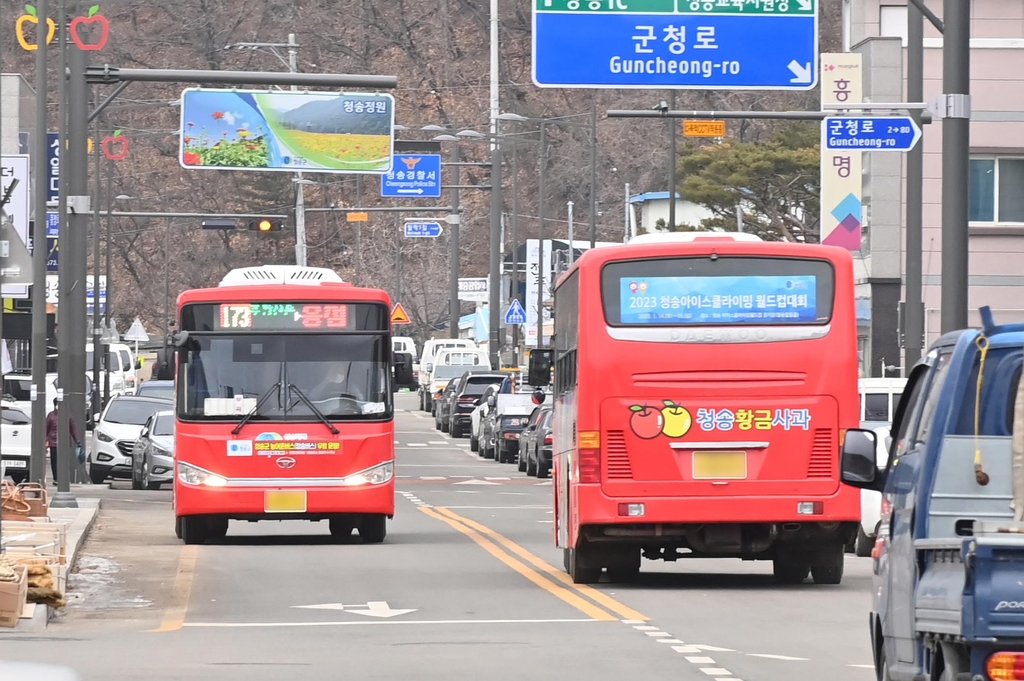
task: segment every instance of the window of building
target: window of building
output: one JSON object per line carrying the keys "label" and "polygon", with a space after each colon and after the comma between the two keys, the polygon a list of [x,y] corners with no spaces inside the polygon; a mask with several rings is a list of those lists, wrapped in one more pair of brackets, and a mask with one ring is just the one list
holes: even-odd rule
{"label": "window of building", "polygon": [[908,38],[908,14],[906,5],[896,6],[881,5],[879,9],[879,35],[882,37],[901,37],[903,46],[906,46]]}
{"label": "window of building", "polygon": [[969,218],[971,222],[1010,223],[1024,223],[1024,157],[991,157],[981,158],[975,157],[970,160],[969,185]]}

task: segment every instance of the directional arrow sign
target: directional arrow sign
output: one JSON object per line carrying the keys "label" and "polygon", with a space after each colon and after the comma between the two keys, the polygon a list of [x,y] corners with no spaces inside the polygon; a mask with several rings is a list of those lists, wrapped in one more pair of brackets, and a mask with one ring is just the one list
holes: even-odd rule
{"label": "directional arrow sign", "polygon": [[870,117],[872,116],[858,117],[835,116],[826,118],[825,147],[830,150],[857,151],[908,151],[914,148],[921,138],[922,132],[911,116]]}
{"label": "directional arrow sign", "polygon": [[381,197],[438,198],[441,194],[441,156],[437,154],[396,154],[393,158],[392,170],[381,177]]}
{"label": "directional arrow sign", "polygon": [[414,612],[418,609],[392,609],[386,601],[369,602],[364,605],[344,605],[340,603],[336,603],[312,605],[292,606],[301,609],[338,610],[372,617],[383,618],[388,618]]}
{"label": "directional arrow sign", "polygon": [[540,87],[808,90],[816,85],[818,74],[818,0],[737,1],[717,0],[535,0],[533,14],[533,78]]}
{"label": "directional arrow sign", "polygon": [[440,237],[443,231],[442,225],[438,222],[417,222],[406,222],[404,226],[404,236],[410,238],[436,238]]}

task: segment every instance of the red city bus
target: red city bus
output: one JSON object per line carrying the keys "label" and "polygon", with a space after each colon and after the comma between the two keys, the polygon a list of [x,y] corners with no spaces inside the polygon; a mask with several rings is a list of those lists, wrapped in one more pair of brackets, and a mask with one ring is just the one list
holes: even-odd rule
{"label": "red city bus", "polygon": [[772,560],[777,581],[799,584],[810,572],[817,583],[841,582],[845,547],[853,540],[860,520],[858,491],[839,484],[839,446],[847,428],[858,427],[858,361],[852,259],[847,251],[833,247],[763,241],[752,235],[678,234],[639,237],[627,244],[587,251],[556,283],[554,350],[535,351],[531,357],[531,383],[546,384],[554,361],[554,504],[556,545],[563,549],[564,566],[577,584],[597,581],[605,568],[613,581],[630,581],[639,573],[641,557],[673,561],[681,557],[739,557],[746,560]]}
{"label": "red city bus", "polygon": [[225,536],[229,520],[328,519],[331,535],[345,538],[356,528],[365,543],[379,543],[386,537],[386,520],[394,515],[394,434],[393,381],[408,381],[412,362],[395,362],[391,349],[390,300],[385,291],[352,287],[330,270],[289,266],[265,266],[230,271],[218,287],[186,291],[179,298],[179,330],[175,337],[177,357],[174,504],[177,536],[190,545]]}

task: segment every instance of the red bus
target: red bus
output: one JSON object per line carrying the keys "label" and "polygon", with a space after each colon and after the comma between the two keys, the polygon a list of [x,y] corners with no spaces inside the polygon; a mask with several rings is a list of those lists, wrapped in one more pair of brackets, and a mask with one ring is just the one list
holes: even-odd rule
{"label": "red bus", "polygon": [[597,581],[605,568],[613,582],[636,579],[642,558],[674,561],[681,557],[737,557],[747,560],[772,560],[778,582],[802,583],[809,572],[817,583],[841,582],[845,547],[853,541],[860,519],[858,491],[839,485],[838,456],[845,429],[859,425],[858,362],[852,258],[846,250],[824,246],[762,241],[753,235],[677,234],[641,236],[627,244],[589,250],[558,280],[554,296],[555,348],[531,353],[531,383],[547,384],[554,362],[554,506],[556,546],[562,548],[565,568],[577,584]]}
{"label": "red bus", "polygon": [[380,543],[386,536],[386,520],[394,515],[394,428],[393,385],[408,380],[412,362],[394,360],[391,349],[390,300],[385,291],[352,287],[330,270],[289,266],[264,266],[229,271],[218,287],[186,291],[179,298],[178,331],[174,338],[177,356],[174,503],[177,536],[189,545],[225,536],[229,520],[328,520],[332,536],[347,537],[355,528],[366,543]]}

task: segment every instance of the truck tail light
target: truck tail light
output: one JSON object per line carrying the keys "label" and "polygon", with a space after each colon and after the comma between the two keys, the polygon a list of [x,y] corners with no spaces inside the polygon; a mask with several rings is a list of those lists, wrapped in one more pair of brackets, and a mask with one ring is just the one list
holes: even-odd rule
{"label": "truck tail light", "polygon": [[460,397],[457,402],[461,405],[467,405],[471,404],[475,402],[475,397]]}
{"label": "truck tail light", "polygon": [[990,656],[986,663],[986,672],[992,681],[1015,681],[1024,680],[1024,652],[997,652]]}

